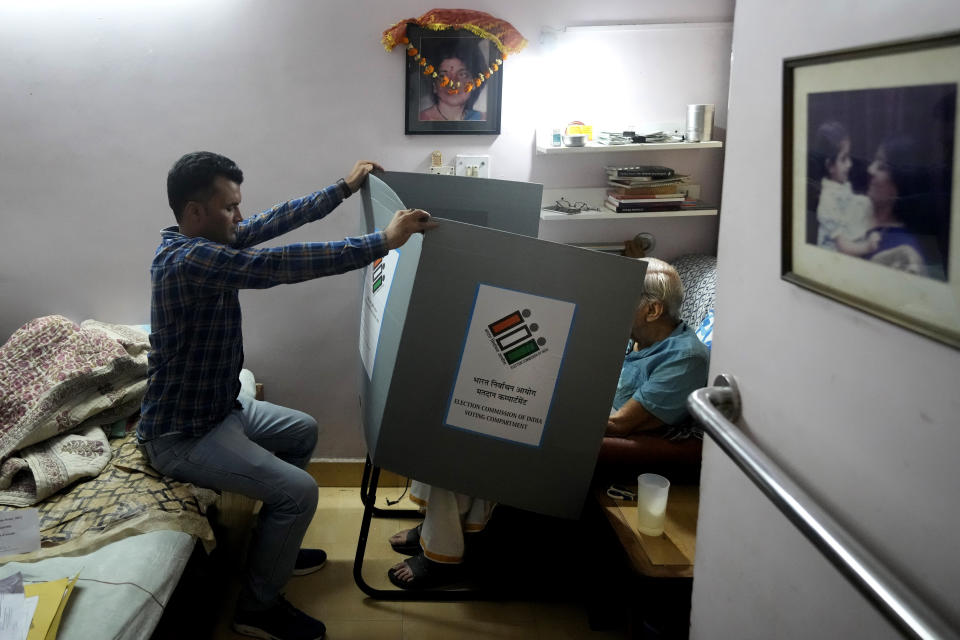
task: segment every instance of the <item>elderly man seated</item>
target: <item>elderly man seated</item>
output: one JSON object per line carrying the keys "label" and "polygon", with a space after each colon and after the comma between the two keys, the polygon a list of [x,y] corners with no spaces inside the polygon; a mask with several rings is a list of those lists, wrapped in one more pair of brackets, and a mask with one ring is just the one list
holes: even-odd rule
{"label": "elderly man seated", "polygon": [[[690,435],[690,430],[681,428],[688,420],[686,397],[707,382],[709,352],[692,329],[679,319],[679,311],[683,298],[683,287],[677,272],[666,262],[648,257],[644,293],[635,314],[628,351],[625,358],[604,437],[604,448],[615,444],[618,439],[636,438],[640,434],[652,432],[666,438]],[[411,497],[425,512],[424,521],[417,527],[399,532],[389,539],[395,551],[412,556],[389,570],[388,575],[392,583],[402,588],[428,588],[448,585],[461,579],[466,535],[484,529],[495,505],[491,501],[467,496],[414,481],[411,487]]]}
{"label": "elderly man seated", "polygon": [[683,299],[683,287],[677,272],[665,261],[649,258],[644,285],[644,293],[634,319],[631,343],[623,365],[605,435],[605,445],[613,438],[631,438],[641,433],[659,429],[662,435],[673,438],[691,434],[686,406],[687,395],[706,385],[709,362],[709,350],[700,340],[693,329],[680,320],[679,312]]}

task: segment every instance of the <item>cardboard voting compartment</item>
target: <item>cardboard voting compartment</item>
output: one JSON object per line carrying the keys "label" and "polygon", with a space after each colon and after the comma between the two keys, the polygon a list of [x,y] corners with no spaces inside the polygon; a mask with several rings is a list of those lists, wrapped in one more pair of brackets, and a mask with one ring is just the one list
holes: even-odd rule
{"label": "cardboard voting compartment", "polygon": [[[366,442],[373,464],[430,484],[550,515],[577,518],[583,505],[614,394],[635,309],[642,293],[645,263],[442,218],[438,227],[364,269],[361,317],[361,402]],[[384,228],[396,210],[407,207],[385,183],[372,176],[362,194],[367,232]],[[468,202],[474,197],[469,183],[485,180],[466,179],[460,198]],[[407,195],[409,207],[419,207],[415,184]],[[424,189],[434,182],[451,178],[425,175]]]}
{"label": "cardboard voting compartment", "polygon": [[386,172],[381,176],[382,180],[408,207],[419,208],[430,212],[432,216],[534,237],[538,235],[542,197],[542,185],[523,182],[450,176],[425,175],[420,173]]}

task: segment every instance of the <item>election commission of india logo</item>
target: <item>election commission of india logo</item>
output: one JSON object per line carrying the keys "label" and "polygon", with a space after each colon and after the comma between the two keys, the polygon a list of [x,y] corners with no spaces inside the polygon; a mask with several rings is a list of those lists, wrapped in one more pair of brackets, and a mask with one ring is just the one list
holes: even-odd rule
{"label": "election commission of india logo", "polygon": [[385,264],[382,258],[378,258],[371,264],[371,285],[373,294],[377,293],[383,286],[385,279]]}
{"label": "election commission of india logo", "polygon": [[487,325],[486,334],[502,362],[512,368],[528,361],[545,351],[546,338],[534,336],[539,329],[539,325],[531,320],[531,311],[527,309],[515,311]]}

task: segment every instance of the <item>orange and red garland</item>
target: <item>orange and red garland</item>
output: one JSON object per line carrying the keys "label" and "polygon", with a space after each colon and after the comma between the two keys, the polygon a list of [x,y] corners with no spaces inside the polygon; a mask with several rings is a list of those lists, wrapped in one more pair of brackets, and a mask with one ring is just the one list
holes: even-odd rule
{"label": "orange and red garland", "polygon": [[478,74],[477,78],[466,83],[454,82],[444,75],[440,82],[441,86],[446,87],[449,94],[456,94],[462,90],[468,93],[478,88],[498,70],[508,56],[521,51],[528,42],[510,23],[479,11],[459,9],[434,9],[417,18],[411,18],[398,22],[383,32],[382,42],[386,51],[390,51],[399,44],[405,46],[407,55],[419,63],[423,69],[422,73],[436,79],[439,75],[434,67],[410,42],[406,34],[408,24],[413,24],[423,28],[438,31],[450,29],[464,29],[495,44],[500,53],[498,57],[491,62],[487,70]]}

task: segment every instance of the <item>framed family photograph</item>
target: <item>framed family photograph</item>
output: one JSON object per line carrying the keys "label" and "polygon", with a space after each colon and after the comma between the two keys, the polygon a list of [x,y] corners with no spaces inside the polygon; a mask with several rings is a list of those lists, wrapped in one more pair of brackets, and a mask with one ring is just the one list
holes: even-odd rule
{"label": "framed family photograph", "polygon": [[503,66],[498,65],[499,51],[493,43],[464,29],[435,31],[410,24],[405,33],[420,56],[407,56],[406,73],[405,134],[500,134]]}
{"label": "framed family photograph", "polygon": [[782,277],[786,280],[951,345],[960,348],[960,150],[957,143],[957,95],[960,82],[960,32],[913,41],[892,43],[784,60],[783,135],[783,200]]}

